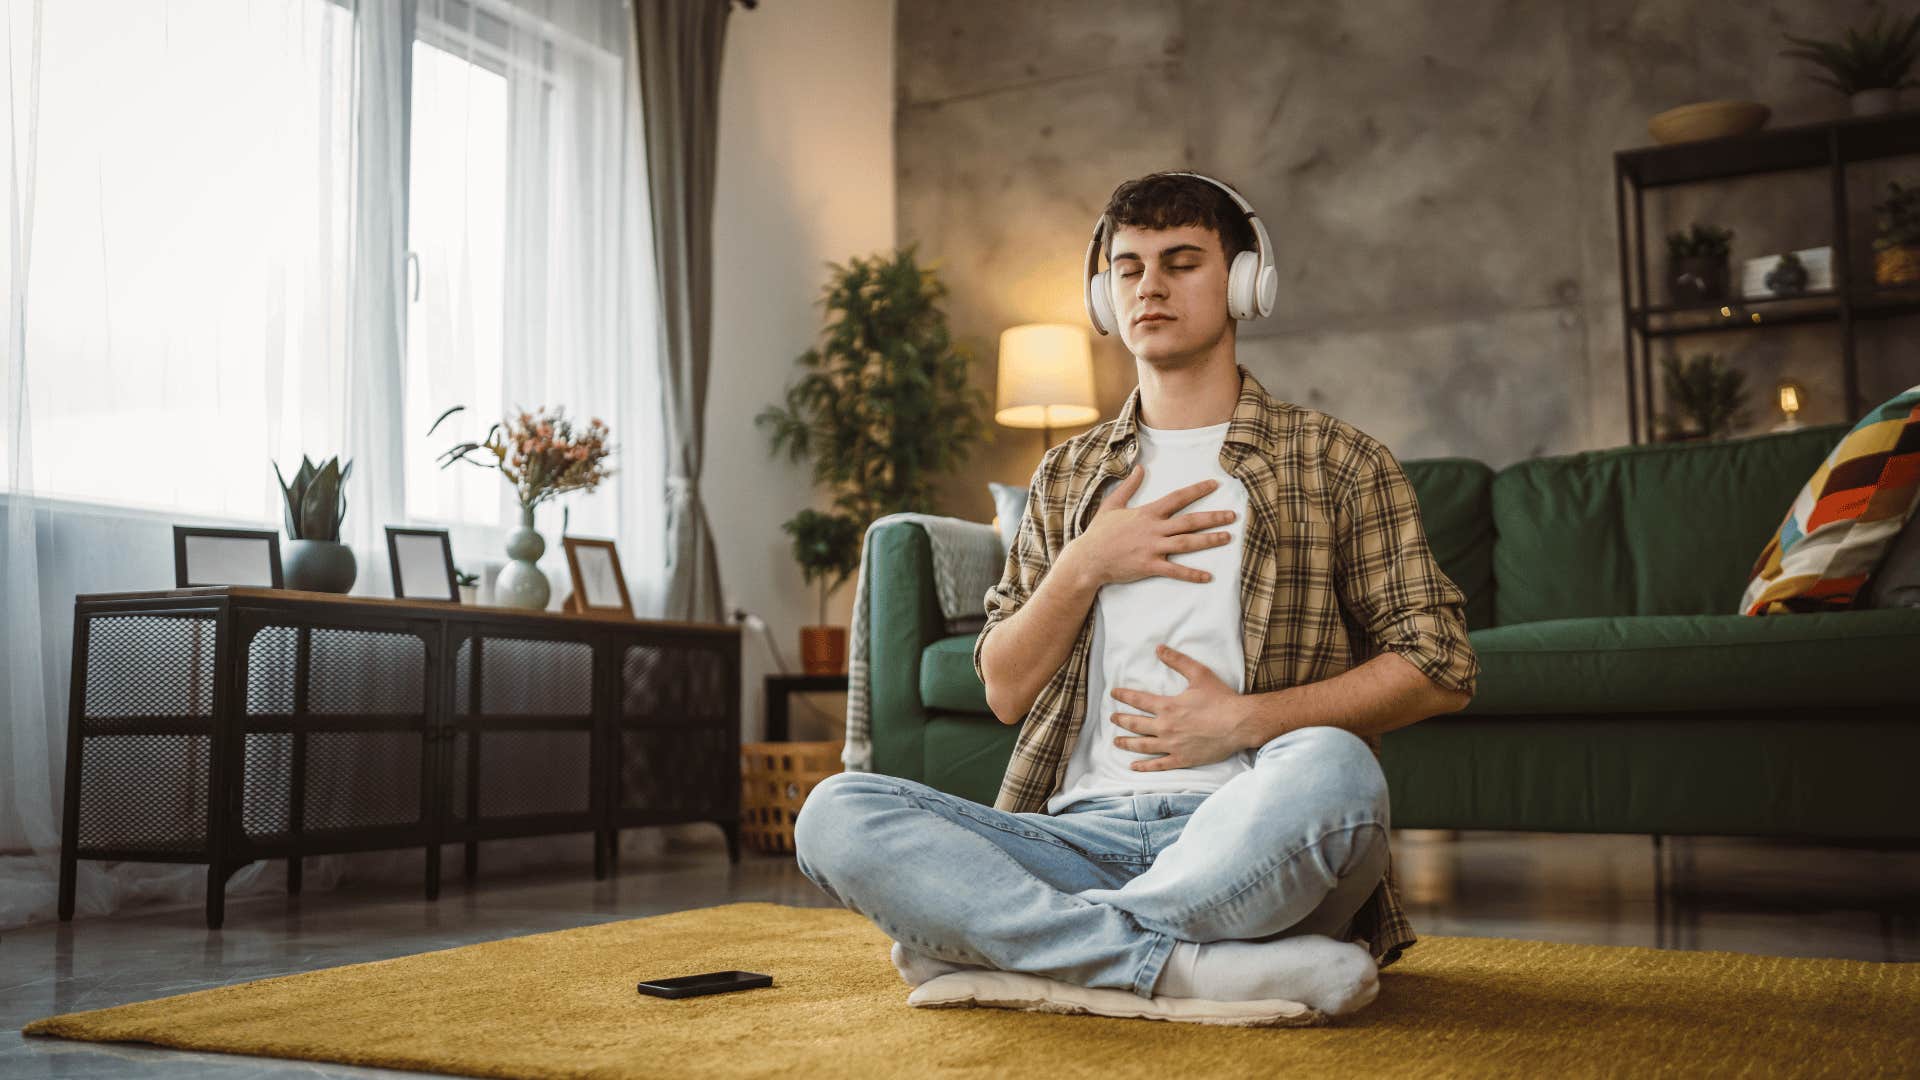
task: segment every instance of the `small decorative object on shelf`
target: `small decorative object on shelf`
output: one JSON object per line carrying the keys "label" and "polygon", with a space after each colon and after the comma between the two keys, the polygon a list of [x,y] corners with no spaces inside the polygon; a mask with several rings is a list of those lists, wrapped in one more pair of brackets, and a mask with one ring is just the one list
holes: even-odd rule
{"label": "small decorative object on shelf", "polygon": [[1789,252],[1780,256],[1762,281],[1771,294],[1778,296],[1796,295],[1806,291],[1809,278],[1808,270],[1796,253]]}
{"label": "small decorative object on shelf", "polygon": [[[535,564],[545,550],[545,541],[534,528],[537,505],[572,491],[590,491],[613,473],[605,464],[615,448],[608,444],[608,428],[596,417],[577,432],[561,406],[550,411],[543,405],[532,413],[521,409],[515,417],[493,423],[481,441],[459,443],[441,455],[441,468],[463,460],[480,467],[496,469],[513,485],[521,508],[520,527],[510,534],[506,550],[510,560],[495,579],[494,600],[497,605],[544,610],[551,599],[551,584]],[[428,436],[448,417],[466,407],[454,405],[435,420]]]}
{"label": "small decorative object on shelf", "polygon": [[1702,305],[1724,300],[1728,296],[1729,257],[1733,230],[1695,222],[1689,231],[1676,231],[1668,235],[1668,282],[1670,297],[1675,305]]}
{"label": "small decorative object on shelf", "polygon": [[1671,411],[1662,417],[1666,441],[1687,441],[1697,439],[1722,439],[1749,421],[1744,409],[1747,399],[1744,373],[1727,365],[1723,356],[1713,353],[1701,353],[1688,357],[1684,364],[1671,354],[1662,358],[1663,388]]}
{"label": "small decorative object on shelf", "polygon": [[458,589],[460,603],[470,605],[477,603],[479,574],[456,569],[455,578]]}
{"label": "small decorative object on shelf", "polygon": [[[1831,292],[1834,287],[1832,268],[1832,246],[1824,245],[1773,255],[1764,255],[1743,260],[1740,296],[1748,300],[1778,298],[1810,292]],[[1795,277],[1805,277],[1799,288],[1790,293],[1774,288],[1774,272],[1784,264],[1798,266],[1802,273],[1798,276],[1790,272],[1781,280],[1790,285]]]}
{"label": "small decorative object on shelf", "polygon": [[1763,127],[1771,114],[1770,108],[1757,102],[1732,100],[1716,100],[1688,104],[1664,111],[1651,118],[1648,126],[1650,135],[1659,143],[1670,144],[1746,134]]}
{"label": "small decorative object on shelf", "polygon": [[1886,23],[1886,11],[1880,11],[1864,33],[1849,28],[1841,41],[1825,41],[1787,34],[1782,36],[1799,47],[1782,51],[1780,55],[1806,60],[1827,74],[1809,72],[1807,76],[1834,89],[1848,98],[1852,114],[1859,117],[1893,112],[1898,106],[1900,90],[1920,85],[1908,76],[1916,60],[1920,58],[1920,14]]}
{"label": "small decorative object on shelf", "polygon": [[569,568],[571,587],[567,609],[582,614],[617,614],[633,619],[634,612],[614,540],[594,539],[563,535],[562,542]]}
{"label": "small decorative object on shelf", "polygon": [[1797,415],[1803,406],[1804,387],[1792,380],[1782,380],[1776,387],[1778,404],[1784,419],[1770,430],[1777,432],[1782,432],[1795,430],[1805,426]]}
{"label": "small decorative object on shelf", "polygon": [[344,594],[350,591],[357,576],[357,561],[351,548],[338,539],[347,504],[344,487],[352,462],[342,465],[337,456],[317,467],[303,455],[302,465],[290,484],[274,462],[273,466],[283,492],[287,541],[283,554],[284,586],[290,589]]}
{"label": "small decorative object on shelf", "polygon": [[1877,235],[1873,245],[1875,252],[1875,282],[1884,286],[1913,284],[1920,281],[1920,186],[1904,186],[1898,181],[1889,181],[1890,195],[1886,202],[1875,205]]}

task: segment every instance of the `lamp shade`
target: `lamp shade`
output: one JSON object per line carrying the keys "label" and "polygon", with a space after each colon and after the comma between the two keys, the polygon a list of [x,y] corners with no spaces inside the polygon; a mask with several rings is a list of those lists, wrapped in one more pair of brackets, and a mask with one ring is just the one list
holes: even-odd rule
{"label": "lamp shade", "polygon": [[1000,339],[995,419],[1000,424],[1016,428],[1070,427],[1095,422],[1100,415],[1095,399],[1090,340],[1084,327],[1066,324],[1025,324],[1004,330]]}

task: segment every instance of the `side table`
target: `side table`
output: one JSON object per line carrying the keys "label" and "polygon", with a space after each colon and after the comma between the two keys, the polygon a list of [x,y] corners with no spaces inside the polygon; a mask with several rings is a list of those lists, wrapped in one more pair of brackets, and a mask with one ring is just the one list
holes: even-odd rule
{"label": "side table", "polygon": [[849,691],[849,676],[845,673],[835,674],[770,674],[765,677],[767,717],[766,742],[780,742],[789,740],[789,694],[796,692],[821,691]]}

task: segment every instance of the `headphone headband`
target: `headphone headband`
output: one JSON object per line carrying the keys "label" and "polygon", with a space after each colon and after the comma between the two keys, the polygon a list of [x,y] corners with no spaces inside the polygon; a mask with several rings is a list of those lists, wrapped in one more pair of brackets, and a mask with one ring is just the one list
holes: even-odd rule
{"label": "headphone headband", "polygon": [[[1254,233],[1257,258],[1253,265],[1243,268],[1242,251],[1230,264],[1228,295],[1230,313],[1238,320],[1270,315],[1277,290],[1277,273],[1273,266],[1269,236],[1262,220],[1248,201],[1230,185],[1206,175],[1180,170],[1165,175],[1192,177],[1209,183],[1226,193],[1244,214]],[[1110,298],[1106,292],[1107,275],[1111,268],[1111,241],[1115,225],[1104,210],[1096,222],[1086,254],[1083,277],[1083,297],[1090,322],[1104,336],[1115,327]],[[1108,257],[1109,271],[1099,270],[1099,259],[1103,253]]]}

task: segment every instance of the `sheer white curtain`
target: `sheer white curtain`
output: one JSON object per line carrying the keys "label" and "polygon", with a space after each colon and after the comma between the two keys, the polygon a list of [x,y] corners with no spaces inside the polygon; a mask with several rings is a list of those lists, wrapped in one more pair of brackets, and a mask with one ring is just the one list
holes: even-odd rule
{"label": "sheer white curtain", "polygon": [[[434,455],[509,405],[561,404],[608,421],[620,450],[612,489],[574,499],[573,532],[618,538],[637,607],[657,611],[663,556],[658,368],[649,321],[654,301],[626,13],[616,0],[463,4],[401,0],[6,0],[8,333],[0,501],[0,705],[0,928],[52,916],[63,785],[74,595],[171,587],[170,525],[185,522],[279,529],[279,494],[270,463],[336,455],[355,459],[343,536],[356,549],[359,595],[390,595],[383,525],[446,525],[465,569],[501,561],[510,504],[497,476],[437,470]],[[138,899],[198,900],[206,875],[199,867],[81,862],[79,913],[103,914]],[[306,886],[325,888],[345,872],[418,874],[418,855],[310,860]],[[444,91],[477,58],[505,76],[492,104]],[[477,426],[424,437],[431,418],[452,403],[468,403]],[[229,892],[275,888],[284,880],[280,863],[242,870]],[[543,519],[557,603],[565,582],[558,513]],[[456,138],[434,108],[466,111]],[[485,106],[500,113],[493,128],[464,121]]]}

